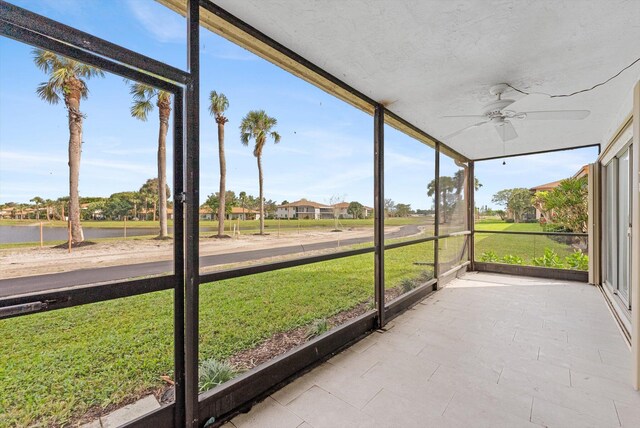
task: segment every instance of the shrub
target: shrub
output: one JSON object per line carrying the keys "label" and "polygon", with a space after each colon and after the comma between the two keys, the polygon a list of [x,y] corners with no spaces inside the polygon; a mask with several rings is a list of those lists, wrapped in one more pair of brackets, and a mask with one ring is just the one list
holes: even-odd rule
{"label": "shrub", "polygon": [[308,341],[309,340],[315,337],[319,336],[329,330],[329,325],[327,319],[324,318],[315,320],[308,328],[305,337]]}
{"label": "shrub", "polygon": [[418,281],[421,283],[427,282],[434,278],[434,274],[433,271],[429,270],[425,270],[421,272],[418,277]]}
{"label": "shrub", "polygon": [[505,223],[515,223],[515,220],[511,218],[507,218],[505,221]]}
{"label": "shrub", "polygon": [[563,268],[564,266],[558,254],[553,250],[549,248],[545,248],[544,255],[540,257],[533,258],[532,261],[535,267],[536,266],[552,268]]}
{"label": "shrub", "polygon": [[198,377],[199,391],[202,392],[206,391],[224,383],[234,378],[238,373],[229,365],[227,363],[221,362],[213,358],[202,361],[200,365],[198,373]]}
{"label": "shrub", "polygon": [[494,262],[499,262],[499,258],[495,252],[493,251],[486,251],[488,252],[483,252],[480,259],[481,262],[491,262],[496,263]]}
{"label": "shrub", "polygon": [[566,227],[562,225],[548,222],[543,225],[543,231],[547,232],[562,233],[571,233],[572,231]]}
{"label": "shrub", "polygon": [[522,265],[524,262],[522,258],[518,256],[512,255],[506,255],[501,259],[502,263],[509,264]]}
{"label": "shrub", "polygon": [[415,280],[414,280],[406,278],[400,282],[400,288],[402,292],[402,293],[406,293],[410,291],[415,288],[416,288],[416,284]]}
{"label": "shrub", "polygon": [[569,256],[565,257],[565,262],[569,269],[576,270],[588,270],[589,256],[585,254],[578,250],[577,250]]}

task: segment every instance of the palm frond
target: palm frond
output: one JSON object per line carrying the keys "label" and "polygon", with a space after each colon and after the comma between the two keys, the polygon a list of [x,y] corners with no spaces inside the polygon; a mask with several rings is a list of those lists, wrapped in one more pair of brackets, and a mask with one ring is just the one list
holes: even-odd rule
{"label": "palm frond", "polygon": [[270,135],[273,139],[275,144],[279,143],[281,138],[278,132],[274,131],[273,130],[270,134]]}
{"label": "palm frond", "polygon": [[149,99],[145,100],[135,101],[131,107],[130,112],[132,117],[136,118],[143,121],[146,121],[149,113],[153,110],[153,105]]}
{"label": "palm frond", "polygon": [[34,49],[33,52],[35,65],[45,73],[49,73],[51,71],[64,66],[63,62],[63,58],[59,56],[52,52],[39,49]]}
{"label": "palm frond", "polygon": [[104,73],[101,69],[81,63],[75,63],[74,70],[75,74],[84,78],[89,79],[92,77],[104,77]]}
{"label": "palm frond", "polygon": [[82,84],[81,95],[82,99],[86,99],[88,98],[89,90],[87,85],[85,81],[81,79],[79,79],[80,83]]}
{"label": "palm frond", "polygon": [[142,83],[136,82],[130,86],[130,93],[135,101],[148,101],[157,95],[158,91],[154,88],[148,85]]}
{"label": "palm frond", "polygon": [[215,91],[211,91],[209,99],[210,100],[209,111],[211,115],[218,115],[222,113],[229,107],[229,103],[227,97],[222,93],[219,94]]}
{"label": "palm frond", "polygon": [[60,101],[60,97],[51,83],[52,82],[43,82],[36,88],[36,94],[42,99],[47,102],[51,104],[56,104]]}
{"label": "palm frond", "polygon": [[240,140],[241,142],[244,146],[248,146],[251,138],[251,136],[250,132],[241,132]]}
{"label": "palm frond", "polygon": [[268,116],[264,110],[254,110],[247,113],[243,119],[240,126],[241,136],[241,141],[246,147],[251,139],[255,140],[255,144],[253,152],[254,156],[260,157],[268,136],[270,136],[274,141],[274,143],[279,143],[281,137],[276,131],[272,131],[272,129],[277,123],[277,119]]}

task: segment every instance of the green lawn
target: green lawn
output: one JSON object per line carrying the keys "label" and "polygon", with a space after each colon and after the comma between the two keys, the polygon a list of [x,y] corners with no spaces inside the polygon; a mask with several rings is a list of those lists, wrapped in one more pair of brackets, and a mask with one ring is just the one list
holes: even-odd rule
{"label": "green lawn", "polygon": [[[104,408],[161,386],[160,375],[172,374],[173,356],[172,292],[166,291],[44,313],[29,315],[0,321],[0,334],[3,351],[0,355],[0,377],[2,384],[0,399],[0,426],[23,426],[35,424],[42,426],[63,425],[86,413],[92,407]],[[373,295],[373,253],[202,285],[200,296],[200,358],[224,358],[244,349],[252,347],[275,333],[292,329],[371,300]],[[389,289],[405,278],[415,278],[426,266],[415,266],[412,262],[433,258],[427,243],[390,250],[386,253],[386,271]]]}
{"label": "green lawn", "polygon": [[[550,249],[557,253],[562,259],[576,251],[571,245],[560,242],[545,236],[527,235],[485,234],[477,232],[475,236],[476,247],[475,248],[476,260],[481,261],[483,253],[493,252],[500,258],[509,255],[521,257],[525,265],[533,265],[532,258],[543,256],[546,248]],[[544,231],[538,223],[507,223],[499,221],[476,222],[476,230],[499,231],[519,231],[540,232]]]}
{"label": "green lawn", "polygon": [[[64,425],[86,413],[89,409],[113,407],[140,394],[162,387],[161,375],[172,375],[173,355],[173,316],[172,292],[166,291],[44,313],[30,315],[0,321],[0,334],[3,350],[0,354],[0,427],[33,425],[48,426]],[[372,300],[373,294],[373,254],[356,256],[202,285],[200,296],[200,357],[224,359],[238,352],[252,347],[276,333],[293,329]],[[422,263],[433,262],[433,242],[428,242],[385,251],[385,275],[387,288],[393,288],[407,278],[412,279],[433,268]],[[570,253],[571,247],[543,237],[478,234],[476,238],[476,253],[479,260],[483,251],[494,251],[500,256],[508,254],[519,255],[527,261],[547,246],[562,254]],[[440,242],[441,261],[456,260],[466,237],[452,237]],[[477,229],[494,230],[541,230],[538,224],[514,224],[489,222],[476,225]]]}

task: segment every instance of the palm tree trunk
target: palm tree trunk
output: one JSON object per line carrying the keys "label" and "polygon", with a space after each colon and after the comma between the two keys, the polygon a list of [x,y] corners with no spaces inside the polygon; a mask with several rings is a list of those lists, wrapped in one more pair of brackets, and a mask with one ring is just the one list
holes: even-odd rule
{"label": "palm tree trunk", "polygon": [[72,82],[68,85],[71,89],[65,100],[68,108],[68,119],[70,136],[69,141],[69,206],[68,213],[71,230],[71,237],[72,243],[80,243],[84,241],[83,231],[80,222],[79,183],[79,176],[81,155],[82,135],[82,116],[79,109],[80,101],[80,91],[77,87],[81,82]]}
{"label": "palm tree trunk", "polygon": [[168,130],[168,122],[170,111],[170,109],[163,106],[159,107],[160,122],[158,144],[158,186],[159,204],[160,238],[164,238],[168,237],[167,218],[167,207],[166,184],[166,138]]}
{"label": "palm tree trunk", "polygon": [[447,202],[446,198],[447,196],[447,192],[445,188],[442,193],[443,196],[441,197],[443,198],[442,203],[443,204],[442,209],[443,217],[443,221],[442,223],[446,224],[447,222]]}
{"label": "palm tree trunk", "polygon": [[259,209],[260,217],[259,221],[260,227],[260,234],[263,235],[264,233],[264,209],[263,186],[263,176],[261,160],[261,156],[257,156],[257,163],[259,174],[259,194],[260,202],[259,200],[260,205]]}
{"label": "palm tree trunk", "polygon": [[219,204],[218,219],[218,236],[222,236],[224,233],[224,222],[226,210],[226,163],[224,147],[224,123],[218,123],[218,138],[219,152],[220,174]]}

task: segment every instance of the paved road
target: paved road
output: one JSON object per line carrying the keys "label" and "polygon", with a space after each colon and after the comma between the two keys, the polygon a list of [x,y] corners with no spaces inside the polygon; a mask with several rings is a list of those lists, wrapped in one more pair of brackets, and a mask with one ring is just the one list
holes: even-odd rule
{"label": "paved road", "polygon": [[[172,271],[173,267],[173,261],[160,261],[109,267],[85,269],[65,272],[0,280],[0,298],[19,294],[51,290],[60,288],[160,274]],[[200,257],[200,268],[225,264],[246,262],[271,257],[298,254],[302,255],[306,252],[341,247],[373,241],[373,237],[362,237],[349,239],[273,248],[204,256]],[[419,233],[418,225],[407,225],[401,227],[398,231],[386,234],[385,239],[399,238]]]}

